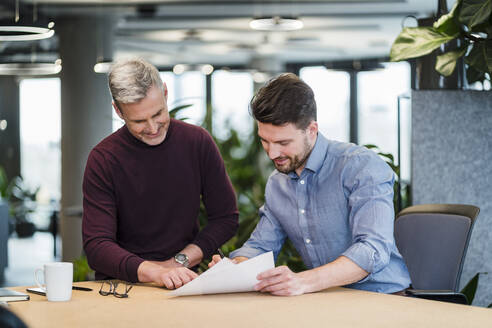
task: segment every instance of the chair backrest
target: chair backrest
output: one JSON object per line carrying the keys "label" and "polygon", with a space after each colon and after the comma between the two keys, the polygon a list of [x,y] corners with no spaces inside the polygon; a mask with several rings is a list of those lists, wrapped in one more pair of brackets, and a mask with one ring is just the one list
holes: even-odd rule
{"label": "chair backrest", "polygon": [[451,290],[457,292],[459,287],[459,282],[468,245],[474,222],[478,215],[480,208],[470,205],[446,204],[428,204],[411,206],[401,211],[397,216],[395,223],[395,239],[397,246],[407,265],[414,289],[431,290]]}

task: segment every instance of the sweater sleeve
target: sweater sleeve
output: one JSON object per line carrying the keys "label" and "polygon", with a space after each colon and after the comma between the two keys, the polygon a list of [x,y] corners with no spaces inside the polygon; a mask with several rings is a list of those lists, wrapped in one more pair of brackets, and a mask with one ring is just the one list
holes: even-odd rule
{"label": "sweater sleeve", "polygon": [[115,195],[114,189],[110,172],[107,162],[102,154],[94,149],[90,154],[87,163],[84,175],[83,184],[83,216],[82,229],[84,248],[90,267],[96,271],[110,277],[132,282],[137,282],[138,278],[137,271],[138,267],[144,260],[136,255],[129,252],[119,246],[116,240],[117,224],[117,213]]}
{"label": "sweater sleeve", "polygon": [[193,243],[200,247],[204,255],[204,258],[209,258],[223,244],[233,237],[238,228],[238,213],[235,193],[229,178],[226,172],[224,163],[221,157],[218,149],[211,136],[206,132],[204,132],[200,148],[201,193],[207,216],[207,224],[199,233],[194,240]]}

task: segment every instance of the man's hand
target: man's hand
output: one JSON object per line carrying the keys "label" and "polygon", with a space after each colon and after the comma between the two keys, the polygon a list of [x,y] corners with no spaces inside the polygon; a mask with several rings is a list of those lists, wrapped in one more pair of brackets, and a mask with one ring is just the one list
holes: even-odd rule
{"label": "man's hand", "polygon": [[145,261],[140,264],[137,271],[139,282],[153,282],[160,286],[164,286],[169,289],[174,289],[178,288],[196,278],[198,275],[194,272],[184,267],[166,267],[157,263],[164,263],[162,262],[157,262]]}
{"label": "man's hand", "polygon": [[294,273],[286,266],[281,266],[266,271],[259,274],[257,278],[260,282],[255,285],[255,290],[263,292],[269,292],[274,295],[283,296],[287,296],[300,295],[311,291],[308,276],[310,271],[306,271],[299,273]]}
{"label": "man's hand", "polygon": [[209,262],[208,267],[210,268],[216,264],[222,260],[220,259],[222,259],[220,255],[216,254],[214,256],[213,254],[212,260]]}
{"label": "man's hand", "polygon": [[287,266],[282,266],[268,270],[258,275],[257,278],[260,282],[255,285],[255,290],[263,292],[269,292],[275,295],[299,295],[318,291],[337,286],[342,286],[356,282],[366,277],[369,273],[364,270],[351,260],[345,256],[341,256],[334,261],[319,267],[298,273],[293,273]]}
{"label": "man's hand", "polygon": [[[208,267],[210,268],[216,264],[221,261],[222,257],[221,259],[220,255],[216,254],[217,255],[213,255],[211,262],[209,262]],[[246,260],[249,258],[240,256],[241,257],[236,257],[231,260],[232,262],[237,264]]]}

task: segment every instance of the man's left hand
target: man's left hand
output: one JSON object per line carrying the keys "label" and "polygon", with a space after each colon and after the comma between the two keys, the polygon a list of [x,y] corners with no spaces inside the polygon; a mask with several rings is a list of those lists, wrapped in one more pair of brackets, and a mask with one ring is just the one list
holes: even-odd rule
{"label": "man's left hand", "polygon": [[255,285],[255,290],[263,292],[269,292],[274,295],[283,296],[288,296],[301,295],[309,291],[308,278],[307,280],[308,271],[297,273],[292,272],[287,266],[280,266],[263,272],[256,277],[260,282]]}

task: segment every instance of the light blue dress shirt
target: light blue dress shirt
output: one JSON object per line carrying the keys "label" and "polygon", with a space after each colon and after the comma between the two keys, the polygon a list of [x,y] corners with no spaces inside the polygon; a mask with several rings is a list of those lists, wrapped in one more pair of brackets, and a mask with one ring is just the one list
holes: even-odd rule
{"label": "light blue dress shirt", "polygon": [[393,194],[394,174],[390,167],[374,152],[365,148],[351,144],[328,140],[320,133],[300,177],[294,172],[284,174],[275,170],[270,176],[265,189],[265,204],[259,210],[260,220],[250,238],[242,247],[231,253],[230,257],[244,256],[250,258],[272,250],[276,259],[287,236],[290,239],[308,268],[315,268],[333,261],[342,255],[347,257],[370,274],[367,277],[346,287],[385,293],[401,291],[409,286],[410,280],[407,268],[396,246],[393,233],[394,225]]}

